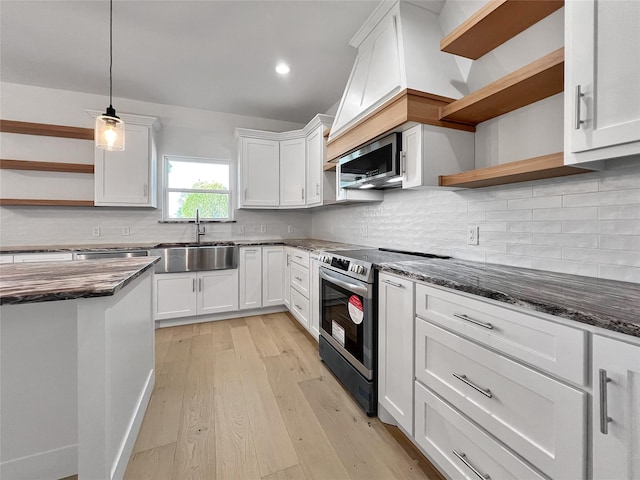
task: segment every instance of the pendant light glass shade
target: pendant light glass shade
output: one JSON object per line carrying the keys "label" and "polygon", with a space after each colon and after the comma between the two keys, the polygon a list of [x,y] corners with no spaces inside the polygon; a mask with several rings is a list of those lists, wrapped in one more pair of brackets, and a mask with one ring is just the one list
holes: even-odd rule
{"label": "pendant light glass shade", "polygon": [[115,110],[110,105],[105,114],[96,117],[95,131],[95,144],[97,148],[113,151],[123,151],[125,148],[125,136],[124,123],[120,118],[115,115]]}
{"label": "pendant light glass shade", "polygon": [[125,130],[124,123],[116,114],[116,112],[112,105],[112,74],[113,52],[113,13],[113,0],[110,0],[110,64],[109,68],[110,104],[107,108],[105,114],[101,115],[96,118],[94,133],[95,147],[111,151],[123,151],[125,148]]}

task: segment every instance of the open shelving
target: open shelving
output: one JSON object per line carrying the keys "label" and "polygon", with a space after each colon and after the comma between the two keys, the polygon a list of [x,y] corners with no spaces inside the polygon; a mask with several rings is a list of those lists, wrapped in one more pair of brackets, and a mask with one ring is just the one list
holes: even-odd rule
{"label": "open shelving", "polygon": [[549,15],[564,5],[564,0],[492,0],[482,7],[473,15],[441,40],[440,45],[441,51],[465,57],[474,60],[479,58]]}
{"label": "open shelving", "polygon": [[36,171],[67,172],[93,174],[94,172],[94,165],[90,164],[65,163],[59,162],[28,161],[20,160],[0,159],[0,169]]}

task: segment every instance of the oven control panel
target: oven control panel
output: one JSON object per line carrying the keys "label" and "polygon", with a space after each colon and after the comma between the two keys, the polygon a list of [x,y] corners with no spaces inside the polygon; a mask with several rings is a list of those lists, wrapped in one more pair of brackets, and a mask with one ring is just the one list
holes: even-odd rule
{"label": "oven control panel", "polygon": [[361,275],[365,275],[367,272],[367,268],[361,265],[355,264],[352,262],[349,266],[348,271],[351,272]]}

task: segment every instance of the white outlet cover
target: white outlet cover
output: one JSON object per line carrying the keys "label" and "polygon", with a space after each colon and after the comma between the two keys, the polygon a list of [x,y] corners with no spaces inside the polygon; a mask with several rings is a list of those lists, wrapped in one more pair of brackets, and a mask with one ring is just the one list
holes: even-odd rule
{"label": "white outlet cover", "polygon": [[478,245],[479,243],[479,227],[477,226],[469,226],[467,229],[467,244],[470,245]]}
{"label": "white outlet cover", "polygon": [[294,227],[290,225],[288,225],[287,229],[288,233],[293,233],[294,231]]}
{"label": "white outlet cover", "polygon": [[100,227],[93,227],[92,230],[92,236],[95,237],[99,237],[100,235]]}
{"label": "white outlet cover", "polygon": [[130,228],[128,227],[122,227],[122,235],[125,236],[129,236],[130,234]]}
{"label": "white outlet cover", "polygon": [[260,233],[266,233],[267,231],[267,226],[265,225],[260,225]]}
{"label": "white outlet cover", "polygon": [[237,230],[238,234],[240,235],[244,235],[245,233],[245,226],[243,225],[238,225]]}

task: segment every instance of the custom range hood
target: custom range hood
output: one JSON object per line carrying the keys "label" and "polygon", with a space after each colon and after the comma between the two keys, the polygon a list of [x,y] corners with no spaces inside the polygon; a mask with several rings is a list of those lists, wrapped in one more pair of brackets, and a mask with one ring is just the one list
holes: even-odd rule
{"label": "custom range hood", "polygon": [[338,108],[328,141],[328,161],[335,161],[341,156],[408,122],[432,124],[473,131],[473,127],[439,121],[439,108],[469,93],[460,71],[452,55],[440,51],[440,40],[443,36],[437,15],[420,5],[440,5],[444,2],[383,1],[351,40],[350,44],[358,49],[358,54],[348,82]]}

